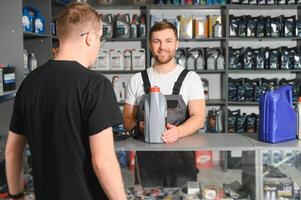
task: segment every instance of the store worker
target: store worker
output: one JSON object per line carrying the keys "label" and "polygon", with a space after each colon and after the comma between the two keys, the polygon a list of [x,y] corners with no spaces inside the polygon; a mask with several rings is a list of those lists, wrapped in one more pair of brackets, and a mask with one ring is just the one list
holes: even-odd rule
{"label": "store worker", "polygon": [[[173,24],[166,21],[162,21],[155,24],[150,30],[149,39],[151,51],[154,59],[154,64],[146,70],[141,73],[135,74],[131,79],[127,88],[124,112],[124,121],[126,130],[135,130],[135,134],[142,132],[144,127],[142,111],[143,95],[147,93],[150,87],[157,86],[164,95],[173,95],[177,102],[177,107],[172,109],[172,114],[168,110],[167,130],[163,133],[162,140],[166,143],[170,143],[175,142],[181,138],[193,134],[204,126],[205,108],[205,103],[202,83],[200,77],[194,72],[189,71],[176,64],[174,59],[175,53],[179,43],[177,36],[177,29]],[[137,152],[137,156],[139,171],[138,176],[143,186],[163,186],[170,187],[183,185],[188,181],[196,180],[197,169],[195,167],[193,152]]]}
{"label": "store worker", "polygon": [[6,167],[10,198],[15,199],[23,199],[22,160],[24,147],[27,140],[31,151],[35,194],[37,200],[95,200],[112,199],[121,200],[126,199],[120,168],[115,153],[111,126],[122,122],[122,117],[110,81],[103,76],[86,68],[95,62],[101,42],[102,32],[101,22],[97,12],[88,5],[81,3],[71,3],[62,10],[57,19],[58,34],[60,49],[56,58],[49,61],[36,69],[27,76],[18,90],[15,100],[6,149]]}

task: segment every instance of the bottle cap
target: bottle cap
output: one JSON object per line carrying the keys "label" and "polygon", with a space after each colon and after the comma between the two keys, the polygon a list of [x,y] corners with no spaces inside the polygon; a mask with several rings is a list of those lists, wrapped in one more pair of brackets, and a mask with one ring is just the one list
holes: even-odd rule
{"label": "bottle cap", "polygon": [[301,97],[299,97],[298,100],[298,102],[301,102]]}
{"label": "bottle cap", "polygon": [[152,87],[149,89],[149,92],[160,92],[160,88],[156,86]]}

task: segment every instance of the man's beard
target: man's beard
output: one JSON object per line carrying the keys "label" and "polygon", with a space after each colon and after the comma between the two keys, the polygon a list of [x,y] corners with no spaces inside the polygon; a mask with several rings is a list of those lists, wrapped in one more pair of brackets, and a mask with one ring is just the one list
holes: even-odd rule
{"label": "man's beard", "polygon": [[171,55],[173,54],[168,54],[168,56],[163,58],[164,59],[160,58],[160,55],[154,55],[154,59],[155,59],[157,63],[162,64],[166,64],[170,62],[170,61],[175,57]]}

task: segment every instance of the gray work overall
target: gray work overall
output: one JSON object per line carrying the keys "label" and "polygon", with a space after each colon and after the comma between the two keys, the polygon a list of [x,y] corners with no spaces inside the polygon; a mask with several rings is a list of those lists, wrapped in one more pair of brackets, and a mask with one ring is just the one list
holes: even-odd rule
{"label": "gray work overall", "polygon": [[[196,176],[197,170],[195,166],[194,156],[194,152],[189,151],[185,152],[181,151],[177,152],[167,151],[158,151],[154,152],[136,152],[139,172],[136,173],[136,181],[138,183],[137,177],[140,177],[142,186],[146,187],[157,186],[172,187],[176,187],[184,185],[189,181],[196,181]],[[189,71],[184,69],[179,76],[173,87],[173,91],[172,95],[165,95],[167,102],[167,123],[169,123],[177,126],[181,124],[188,118],[188,114],[187,107],[183,99],[182,95],[179,94],[183,82],[186,76]],[[143,95],[140,101],[137,116],[138,121],[144,121],[144,105],[145,95]],[[147,95],[151,86],[146,69],[142,72],[141,72],[144,84],[144,90]]]}

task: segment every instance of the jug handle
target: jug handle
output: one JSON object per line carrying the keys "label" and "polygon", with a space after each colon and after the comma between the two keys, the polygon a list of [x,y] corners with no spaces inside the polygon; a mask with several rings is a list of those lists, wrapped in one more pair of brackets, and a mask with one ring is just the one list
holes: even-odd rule
{"label": "jug handle", "polygon": [[282,95],[286,97],[290,105],[292,106],[292,87],[288,85],[284,86],[281,86],[279,89],[279,90],[281,94]]}

